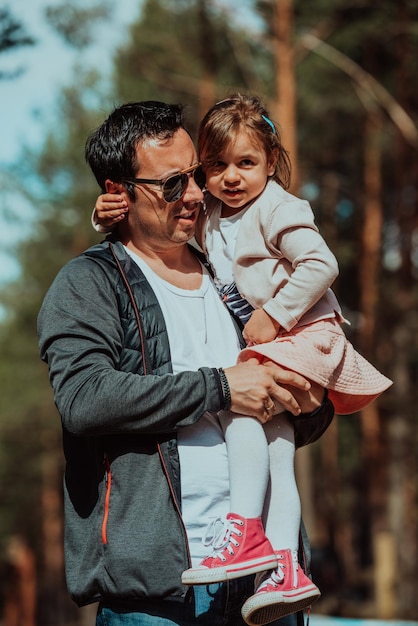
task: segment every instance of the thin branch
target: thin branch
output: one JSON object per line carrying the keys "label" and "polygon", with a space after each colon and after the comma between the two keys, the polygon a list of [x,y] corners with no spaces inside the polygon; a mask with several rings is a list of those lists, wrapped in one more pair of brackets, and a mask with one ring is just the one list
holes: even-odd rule
{"label": "thin branch", "polygon": [[[332,46],[311,34],[306,34],[300,38],[300,43],[309,49],[330,62],[347,74],[359,87],[385,110],[405,139],[413,148],[418,149],[418,130],[414,122],[402,107],[382,85],[372,76],[351,59]],[[365,103],[363,98],[361,103]]]}

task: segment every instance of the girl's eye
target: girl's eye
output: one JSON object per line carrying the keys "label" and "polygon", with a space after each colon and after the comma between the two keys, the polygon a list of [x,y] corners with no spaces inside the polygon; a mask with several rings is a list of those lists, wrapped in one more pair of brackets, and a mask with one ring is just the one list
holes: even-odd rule
{"label": "girl's eye", "polygon": [[222,161],[216,161],[209,166],[208,170],[215,172],[219,172],[223,170],[221,169],[224,169],[225,165]]}
{"label": "girl's eye", "polygon": [[241,166],[245,167],[249,167],[253,165],[254,164],[252,160],[250,159],[243,159],[241,162]]}

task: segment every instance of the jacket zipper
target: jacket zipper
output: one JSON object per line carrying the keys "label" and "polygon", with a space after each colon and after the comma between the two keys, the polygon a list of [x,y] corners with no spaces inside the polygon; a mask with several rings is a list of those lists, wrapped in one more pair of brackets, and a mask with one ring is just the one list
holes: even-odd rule
{"label": "jacket zipper", "polygon": [[105,546],[107,543],[107,527],[109,512],[110,497],[112,481],[112,477],[109,459],[107,453],[105,453],[104,461],[105,467],[105,482],[106,486],[104,508],[103,518],[102,525],[102,542]]}
{"label": "jacket zipper", "polygon": [[[130,299],[135,316],[139,333],[141,345],[143,361],[143,375],[147,375],[148,371],[152,373],[152,368],[149,353],[146,347],[146,342],[143,335],[143,331],[140,314],[130,285],[127,277],[118,258],[114,248],[111,242],[109,242],[109,247]],[[177,501],[176,497],[161,449],[160,443],[157,441],[159,455],[167,482],[173,499],[174,504],[183,528],[184,537],[186,541],[186,545],[189,564],[191,567],[191,558],[186,529],[183,519],[180,506]],[[106,473],[106,478],[107,484],[106,489],[105,508],[102,529],[102,538],[103,544],[107,544],[107,538],[106,534],[109,506],[111,483],[111,473],[109,460],[107,454],[105,455]]]}
{"label": "jacket zipper", "polygon": [[165,462],[160,443],[158,441],[158,450],[160,458],[166,479],[171,493],[175,508],[178,514],[181,523],[183,528],[184,536],[186,540],[186,546],[189,564],[191,567],[191,558],[186,529],[183,519],[179,504],[178,503]]}
{"label": "jacket zipper", "polygon": [[143,362],[143,374],[145,375],[152,370],[149,353],[147,349],[143,334],[143,330],[139,311],[128,279],[117,256],[112,243],[109,243],[109,248],[114,259],[119,273],[122,279],[132,305],[138,329],[140,340]]}

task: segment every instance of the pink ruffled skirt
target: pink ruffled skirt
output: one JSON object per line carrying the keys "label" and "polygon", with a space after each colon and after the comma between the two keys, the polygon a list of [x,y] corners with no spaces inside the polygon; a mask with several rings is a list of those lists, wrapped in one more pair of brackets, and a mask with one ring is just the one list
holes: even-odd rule
{"label": "pink ruffled skirt", "polygon": [[254,357],[263,357],[300,374],[328,389],[329,396],[334,405],[337,414],[350,414],[361,410],[392,385],[392,381],[382,374],[354,349],[353,345],[347,339],[339,323],[334,319],[326,319],[304,326],[297,327],[290,332],[282,331],[274,341],[246,348],[241,352],[238,361],[244,361]]}

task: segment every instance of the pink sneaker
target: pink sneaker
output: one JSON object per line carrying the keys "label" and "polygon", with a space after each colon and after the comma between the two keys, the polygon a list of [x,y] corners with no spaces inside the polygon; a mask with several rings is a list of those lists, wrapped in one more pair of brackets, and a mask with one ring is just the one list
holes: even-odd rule
{"label": "pink sneaker", "polygon": [[321,595],[320,591],[304,573],[297,559],[297,553],[289,550],[277,551],[278,567],[258,588],[255,594],[246,601],[242,608],[242,615],[246,623],[252,626],[264,625],[287,615],[308,609]]}
{"label": "pink sneaker", "polygon": [[265,535],[261,518],[247,519],[230,512],[226,517],[221,530],[209,543],[213,548],[213,553],[204,559],[197,567],[186,570],[182,575],[182,584],[191,585],[207,584],[237,578],[261,571],[267,570],[277,567],[277,557],[269,541]]}

